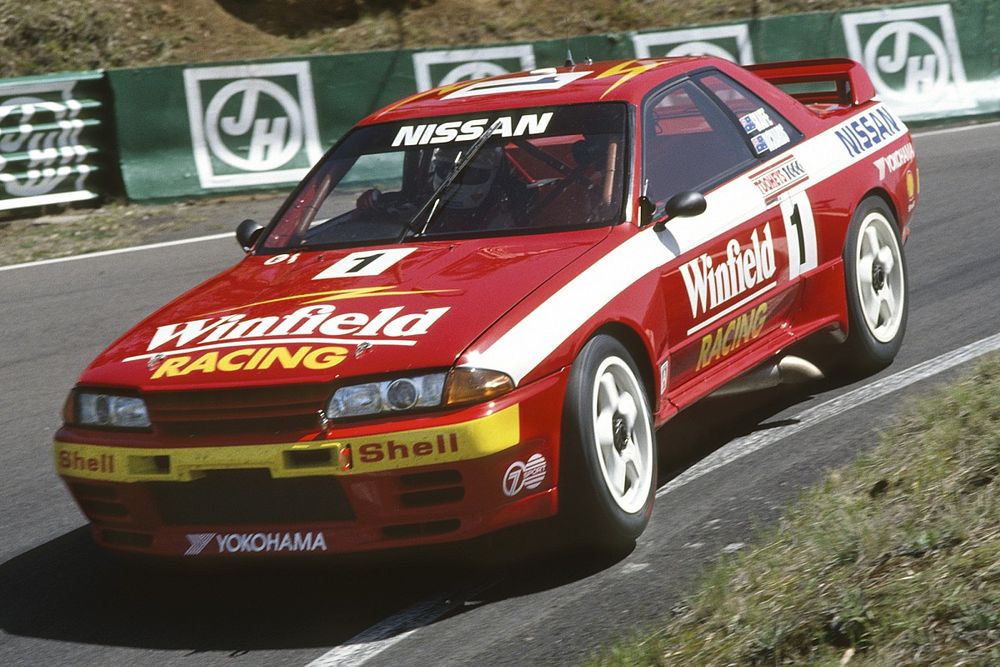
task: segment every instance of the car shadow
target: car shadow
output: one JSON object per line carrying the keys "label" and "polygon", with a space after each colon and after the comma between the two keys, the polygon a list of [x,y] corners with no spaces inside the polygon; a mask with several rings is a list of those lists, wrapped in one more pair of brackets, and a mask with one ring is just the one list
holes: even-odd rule
{"label": "car shadow", "polygon": [[[592,576],[618,563],[627,553],[616,557],[575,553],[569,558],[548,522],[514,528],[464,545],[335,559],[274,561],[265,564],[228,561],[216,566],[123,561],[109,556],[95,546],[83,526],[0,564],[0,629],[8,634],[98,645],[192,651],[225,651],[236,655],[246,651],[329,647],[344,644],[364,629],[424,599],[453,591],[479,591],[478,602],[456,605],[448,615],[460,614],[476,606],[561,586]],[[838,384],[828,381],[797,387],[781,387],[739,396],[704,400],[678,415],[659,431],[660,486],[738,436],[789,422],[768,422],[778,413]]]}

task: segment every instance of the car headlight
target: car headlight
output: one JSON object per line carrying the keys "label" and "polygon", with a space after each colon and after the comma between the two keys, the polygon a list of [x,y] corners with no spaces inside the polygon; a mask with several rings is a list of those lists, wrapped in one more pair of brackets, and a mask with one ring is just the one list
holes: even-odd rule
{"label": "car headlight", "polygon": [[346,386],[338,388],[328,402],[326,413],[327,418],[332,419],[367,416],[470,403],[496,397],[513,389],[513,381],[506,375],[498,372],[479,369],[457,368],[447,373],[442,372],[410,376],[404,376]]}
{"label": "car headlight", "polygon": [[75,414],[72,421],[78,425],[118,428],[147,428],[151,425],[145,403],[140,397],[123,396],[86,391],[75,392]]}

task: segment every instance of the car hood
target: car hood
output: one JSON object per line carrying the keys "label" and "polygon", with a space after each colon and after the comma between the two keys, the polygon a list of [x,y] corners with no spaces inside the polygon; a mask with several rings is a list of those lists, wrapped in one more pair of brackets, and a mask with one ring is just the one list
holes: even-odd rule
{"label": "car hood", "polygon": [[461,353],[509,309],[607,235],[607,228],[556,234],[544,234],[497,239],[457,240],[357,249],[314,251],[293,255],[248,256],[237,265],[178,298],[138,324],[101,354],[81,376],[80,384],[134,388],[146,391],[331,381],[343,377],[365,376],[419,369],[442,369],[451,366]]}

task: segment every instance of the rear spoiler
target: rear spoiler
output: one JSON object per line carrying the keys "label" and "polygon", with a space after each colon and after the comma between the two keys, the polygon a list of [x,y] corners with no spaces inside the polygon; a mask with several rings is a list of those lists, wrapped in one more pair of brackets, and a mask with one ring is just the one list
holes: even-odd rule
{"label": "rear spoiler", "polygon": [[776,62],[745,66],[745,68],[772,84],[780,87],[798,84],[833,84],[833,89],[829,86],[797,86],[805,90],[784,91],[804,104],[839,104],[857,106],[874,98],[876,93],[870,78],[860,63],[846,58],[829,58],[806,60]]}

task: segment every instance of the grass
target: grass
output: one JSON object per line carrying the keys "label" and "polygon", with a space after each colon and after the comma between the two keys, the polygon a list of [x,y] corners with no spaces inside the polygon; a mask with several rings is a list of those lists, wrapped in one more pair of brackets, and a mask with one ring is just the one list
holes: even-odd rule
{"label": "grass", "polygon": [[749,550],[716,566],[662,628],[640,634],[605,650],[591,661],[593,666],[630,665],[1000,665],[1000,354],[983,360],[972,373],[913,406],[895,427],[880,437],[880,446],[848,467],[833,472],[792,507],[776,526],[764,531]]}
{"label": "grass", "polygon": [[57,71],[183,63],[364,50],[407,48],[529,40],[717,22],[769,15],[891,4],[902,0],[675,0],[666,3],[649,0],[578,0],[570,5],[529,0],[157,0],[31,0],[0,0],[0,78]]}

